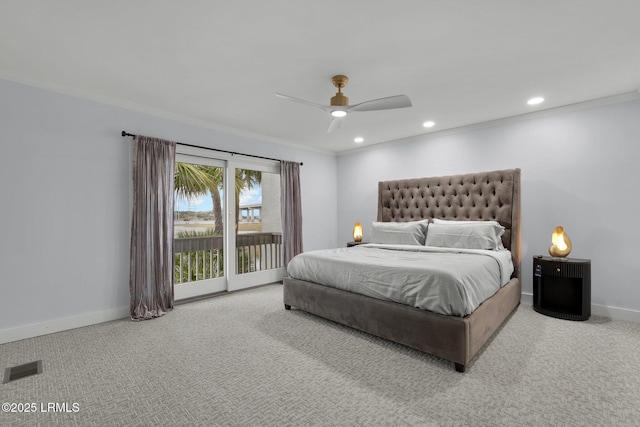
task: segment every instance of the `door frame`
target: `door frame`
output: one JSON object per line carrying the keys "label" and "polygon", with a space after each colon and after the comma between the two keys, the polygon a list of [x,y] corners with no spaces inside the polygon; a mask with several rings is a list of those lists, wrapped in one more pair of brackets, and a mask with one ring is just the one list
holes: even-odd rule
{"label": "door frame", "polygon": [[186,283],[174,286],[174,298],[178,300],[220,292],[238,290],[269,283],[281,281],[284,275],[283,267],[273,269],[241,274],[236,274],[235,207],[235,168],[247,169],[280,174],[280,161],[263,159],[189,146],[177,144],[176,149],[176,162],[198,163],[211,166],[222,167],[224,171],[223,190],[223,215],[225,219],[223,238],[224,254],[234,254],[234,256],[224,256],[224,275],[221,277]]}
{"label": "door frame", "polygon": [[[179,300],[191,298],[214,293],[227,291],[226,269],[223,276],[208,279],[182,283],[174,286],[174,299]],[[189,154],[177,150],[180,145],[177,145],[175,160],[176,163],[186,163],[199,164],[222,168],[225,172],[226,165],[226,161],[205,156]],[[225,239],[226,229],[223,233],[223,243]],[[226,185],[223,181],[223,188]]]}
{"label": "door frame", "polygon": [[[267,270],[238,274],[236,272],[236,256],[232,257],[225,256],[225,268],[228,268],[226,275],[228,286],[228,290],[233,291],[269,283],[277,282],[282,280],[284,275],[284,269],[281,267]],[[227,166],[225,178],[225,182],[232,182],[235,187],[235,172],[236,169],[247,169],[270,173],[280,174],[280,162],[274,161],[250,158],[246,159],[238,159],[234,158],[227,162]],[[231,191],[227,191],[225,195],[225,200],[227,216],[226,225],[226,248],[233,250],[234,255],[236,254],[235,229],[235,188]]]}

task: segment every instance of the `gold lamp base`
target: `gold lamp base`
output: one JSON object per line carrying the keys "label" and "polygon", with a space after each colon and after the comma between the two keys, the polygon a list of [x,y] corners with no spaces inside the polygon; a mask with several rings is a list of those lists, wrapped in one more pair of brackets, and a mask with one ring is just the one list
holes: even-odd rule
{"label": "gold lamp base", "polygon": [[361,243],[363,236],[363,231],[362,226],[360,222],[356,222],[354,225],[353,232],[353,241],[357,243]]}
{"label": "gold lamp base", "polygon": [[568,256],[572,249],[572,244],[570,239],[568,235],[564,232],[564,228],[561,226],[557,226],[554,230],[552,234],[552,245],[548,248],[549,254],[553,257],[564,257]]}

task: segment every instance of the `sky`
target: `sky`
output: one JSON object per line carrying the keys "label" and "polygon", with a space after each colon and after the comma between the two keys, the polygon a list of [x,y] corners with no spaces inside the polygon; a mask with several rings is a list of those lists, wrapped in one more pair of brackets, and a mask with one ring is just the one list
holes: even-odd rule
{"label": "sky", "polygon": [[[177,198],[175,200],[175,211],[212,211],[212,200],[209,192],[204,196],[202,196],[188,200]],[[261,185],[257,185],[250,190],[246,190],[240,193],[240,206],[251,204],[262,204],[262,192]],[[223,195],[220,191],[221,199],[224,203]]]}

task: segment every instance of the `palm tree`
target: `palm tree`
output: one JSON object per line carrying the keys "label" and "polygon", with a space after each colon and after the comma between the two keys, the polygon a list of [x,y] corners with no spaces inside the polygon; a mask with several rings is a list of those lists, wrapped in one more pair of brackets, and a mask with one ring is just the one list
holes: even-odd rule
{"label": "palm tree", "polygon": [[[212,200],[212,211],[216,229],[208,231],[214,235],[223,235],[223,226],[222,205],[219,191],[223,189],[223,181],[224,169],[219,167],[182,163],[176,163],[176,167],[174,179],[174,185],[177,196],[187,199],[204,195],[209,193]],[[239,206],[240,192],[250,190],[261,183],[262,172],[253,170],[241,169],[235,169],[235,206],[236,210],[235,229],[237,234],[239,215],[240,211]],[[181,282],[195,280],[194,272],[192,270],[192,277],[185,278],[189,270],[181,272],[179,265],[189,265],[188,260],[181,262],[176,258],[176,282],[184,278]],[[249,271],[249,256],[245,255],[241,258],[247,263],[241,271]],[[194,253],[179,254],[175,257],[183,257],[192,258]],[[222,251],[218,251],[215,256],[222,257]],[[201,277],[207,273],[202,271]]]}
{"label": "palm tree", "polygon": [[[219,192],[222,188],[223,180],[223,169],[219,167],[201,165],[197,165],[186,163],[176,163],[176,168],[174,184],[178,196],[184,198],[189,198],[201,196],[209,192],[212,200],[212,210],[215,226],[215,234],[219,235],[223,235],[223,226],[222,205]],[[236,169],[235,174],[235,185],[236,231],[239,218],[239,197],[241,192],[245,190],[250,190],[261,183],[262,172],[253,170],[243,169]]]}
{"label": "palm tree", "polygon": [[205,195],[210,188],[215,185],[215,183],[211,175],[202,170],[201,166],[187,163],[176,162],[174,178],[174,188],[179,198],[187,199]]}
{"label": "palm tree", "polygon": [[207,188],[210,194],[212,201],[212,210],[215,227],[215,234],[219,235],[223,235],[223,225],[222,206],[219,192],[222,188],[223,178],[223,169],[219,167],[200,165],[195,166],[201,171],[205,173],[209,176],[209,187]]}
{"label": "palm tree", "polygon": [[[201,196],[206,195],[210,188],[217,187],[214,177],[205,170],[200,165],[178,162],[176,165],[174,177],[174,189],[177,196],[184,199],[188,199]],[[174,277],[175,283],[181,283],[193,281],[199,276],[200,278],[209,277],[212,273],[209,269],[207,262],[200,264],[197,270],[190,267],[198,264],[195,260],[197,256],[195,252],[184,252],[174,254]],[[215,256],[219,261],[220,253],[216,251]],[[188,236],[178,234],[178,238],[183,238]],[[211,251],[208,251],[206,256],[211,256]],[[216,277],[223,273],[218,272]],[[209,229],[206,235],[212,231]],[[215,265],[221,265],[218,261]],[[197,236],[201,236],[200,231]]]}

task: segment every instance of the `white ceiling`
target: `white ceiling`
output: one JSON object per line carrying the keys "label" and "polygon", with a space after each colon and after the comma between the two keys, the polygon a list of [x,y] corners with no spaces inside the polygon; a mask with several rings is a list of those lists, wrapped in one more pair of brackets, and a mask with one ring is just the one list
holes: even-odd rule
{"label": "white ceiling", "polygon": [[[640,0],[454,0],[442,1],[410,0],[381,1],[365,0],[333,0],[311,1],[289,0],[183,1],[137,0],[0,0],[0,77],[223,130],[335,152],[354,149],[353,137],[362,136],[368,145],[635,91],[640,87]],[[347,74],[350,80],[344,91],[352,103],[404,93],[414,102],[410,109],[351,113],[339,131],[326,133],[331,117],[320,109],[276,98],[275,91],[326,105],[336,91],[330,80],[334,74]],[[526,105],[527,98],[541,95],[547,100],[536,108]],[[428,119],[437,123],[430,131],[421,126]]]}

